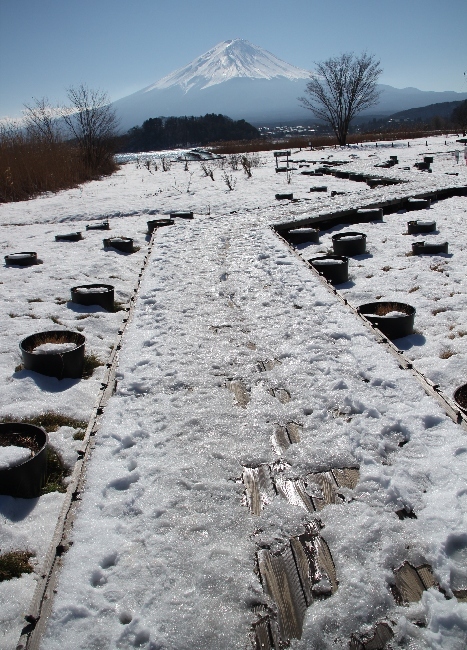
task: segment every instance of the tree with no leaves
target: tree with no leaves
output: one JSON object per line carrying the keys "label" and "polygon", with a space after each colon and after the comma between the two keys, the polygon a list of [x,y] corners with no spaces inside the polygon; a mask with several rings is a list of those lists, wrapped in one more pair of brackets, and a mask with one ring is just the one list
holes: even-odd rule
{"label": "tree with no leaves", "polygon": [[306,93],[310,96],[300,98],[301,104],[330,126],[336,135],[339,145],[345,145],[350,124],[353,118],[361,112],[377,103],[381,93],[376,89],[377,80],[382,71],[379,61],[372,55],[364,53],[357,57],[354,53],[345,53],[341,55],[316,64],[316,70],[306,88]]}
{"label": "tree with no leaves", "polygon": [[61,136],[57,119],[58,111],[50,103],[47,97],[42,98],[33,98],[34,104],[24,104],[25,109],[24,114],[25,125],[29,135],[36,139],[44,141],[50,144],[59,141]]}
{"label": "tree with no leaves", "polygon": [[71,136],[76,142],[82,153],[84,163],[91,169],[105,168],[113,153],[113,145],[118,125],[116,114],[110,103],[109,97],[104,91],[90,89],[86,84],[82,84],[77,87],[70,87],[66,92],[71,105],[62,109],[61,116]]}

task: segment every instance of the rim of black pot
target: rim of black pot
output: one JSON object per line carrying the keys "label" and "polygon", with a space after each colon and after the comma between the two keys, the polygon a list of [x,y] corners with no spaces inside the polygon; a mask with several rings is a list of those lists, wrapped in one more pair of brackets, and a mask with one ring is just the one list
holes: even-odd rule
{"label": "rim of black pot", "polygon": [[95,224],[87,224],[86,226],[86,230],[109,230],[110,226],[109,221],[101,221],[103,222],[98,222]]}
{"label": "rim of black pot", "polygon": [[350,232],[340,233],[336,234],[332,236],[332,240],[335,241],[339,241],[348,237],[358,237],[358,239],[366,239],[367,237],[368,236],[364,233],[358,232],[352,232],[348,231]]}
{"label": "rim of black pot", "polygon": [[4,259],[7,264],[14,264],[15,260],[32,261],[37,261],[37,252],[27,252],[23,251],[23,252],[12,253],[5,256]]}
{"label": "rim of black pot", "polygon": [[133,239],[128,237],[114,236],[116,237],[112,237],[104,239],[104,242],[123,242],[127,243],[128,242],[133,241]]}
{"label": "rim of black pot", "polygon": [[320,232],[318,228],[304,227],[300,228],[300,227],[296,228],[293,228],[287,231],[288,234],[301,234],[309,232],[316,233]]}
{"label": "rim of black pot", "polygon": [[94,289],[92,288],[98,289],[102,287],[103,291],[94,291],[90,293],[102,293],[102,294],[114,291],[115,287],[113,285],[98,283],[94,284],[80,285],[71,288],[71,293],[80,293],[79,289]]}
{"label": "rim of black pot", "polygon": [[17,464],[11,467],[0,470],[0,472],[8,472],[24,465],[32,460],[36,456],[42,452],[49,442],[49,438],[45,429],[39,426],[20,422],[0,422],[0,439],[3,434],[22,434],[37,438],[39,438],[38,443],[40,446],[39,450],[32,456]]}
{"label": "rim of black pot", "polygon": [[[73,352],[85,345],[85,338],[83,334],[70,330],[48,330],[30,335],[21,340],[19,344],[20,350],[30,354],[34,353],[34,350],[40,345],[47,343],[75,343],[75,348],[74,348],[68,352]],[[46,357],[61,356],[69,351],[61,353],[59,352],[47,352],[40,356]],[[59,338],[67,340],[58,341]]]}
{"label": "rim of black pot", "polygon": [[467,413],[467,383],[461,385],[456,388],[453,394],[453,398],[457,406],[463,411]]}
{"label": "rim of black pot", "polygon": [[317,261],[328,259],[335,260],[337,266],[337,263],[344,263],[342,264],[348,263],[348,259],[350,259],[346,256],[340,255],[336,255],[328,254],[330,255],[325,255],[318,257],[311,258],[307,261],[313,266],[315,266],[314,262]]}
{"label": "rim of black pot", "polygon": [[436,228],[436,221],[434,220],[411,220],[407,222],[407,224],[413,227],[429,227],[434,226],[432,227]]}
{"label": "rim of black pot", "polygon": [[416,313],[416,309],[412,306],[408,304],[394,301],[381,301],[377,302],[366,303],[357,307],[357,311],[363,315],[380,318],[384,318],[386,315],[377,312],[387,310],[386,314],[392,311],[397,311],[401,312],[407,316],[411,316]]}

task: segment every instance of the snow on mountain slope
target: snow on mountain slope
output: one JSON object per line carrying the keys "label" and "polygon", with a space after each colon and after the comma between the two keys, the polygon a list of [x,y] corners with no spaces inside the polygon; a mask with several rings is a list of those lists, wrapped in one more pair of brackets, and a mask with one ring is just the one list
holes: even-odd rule
{"label": "snow on mountain slope", "polygon": [[238,77],[245,77],[253,79],[265,79],[270,80],[277,77],[282,77],[290,80],[305,79],[310,77],[309,71],[295,67],[281,60],[269,52],[243,39],[236,39],[222,42],[187,65],[173,72],[149,87],[145,88],[143,92],[166,89],[179,85],[186,93],[193,88],[203,89]]}

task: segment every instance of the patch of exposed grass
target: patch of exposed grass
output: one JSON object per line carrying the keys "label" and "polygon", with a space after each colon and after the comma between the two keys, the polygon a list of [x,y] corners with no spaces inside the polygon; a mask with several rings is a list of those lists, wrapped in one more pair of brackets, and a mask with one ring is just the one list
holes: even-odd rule
{"label": "patch of exposed grass", "polygon": [[8,315],[10,318],[14,318],[19,317],[19,314],[17,314],[13,312],[9,312]]}
{"label": "patch of exposed grass", "polygon": [[122,311],[127,307],[126,303],[118,301],[114,301],[114,307],[113,312],[117,312]]}
{"label": "patch of exposed grass", "polygon": [[440,308],[433,309],[431,313],[434,315],[437,315],[438,313],[442,313],[447,311],[447,308],[445,307],[438,307]]}
{"label": "patch of exposed grass", "polygon": [[392,267],[388,266],[386,266],[382,268],[382,271],[386,272],[390,271]]}
{"label": "patch of exposed grass", "polygon": [[77,440],[81,441],[84,440],[85,436],[85,430],[83,429],[79,429],[73,436],[73,440],[77,441]]}
{"label": "patch of exposed grass", "polygon": [[412,293],[418,290],[419,290],[420,287],[418,285],[416,286],[415,286],[410,289],[409,289],[408,293]]}
{"label": "patch of exposed grass", "polygon": [[52,411],[48,411],[35,416],[19,418],[9,415],[0,418],[3,423],[16,422],[25,424],[29,424],[42,427],[48,433],[56,431],[63,426],[67,426],[76,429],[86,429],[87,425],[87,421],[80,420]]}
{"label": "patch of exposed grass", "polygon": [[68,301],[62,298],[58,297],[55,298],[55,303],[58,305],[62,305],[67,303]]}
{"label": "patch of exposed grass", "polygon": [[85,356],[84,361],[83,373],[82,375],[83,379],[87,379],[91,377],[95,369],[105,364],[93,353],[92,353]]}
{"label": "patch of exposed grass", "polygon": [[57,317],[53,316],[52,316],[49,318],[53,321],[52,322],[58,325],[63,325],[63,324]]}
{"label": "patch of exposed grass", "polygon": [[40,298],[31,298],[33,299],[28,299],[27,302],[29,303],[42,302],[44,301]]}
{"label": "patch of exposed grass", "polygon": [[24,369],[24,367],[23,363],[18,364],[15,368],[15,372],[19,372]]}
{"label": "patch of exposed grass", "polygon": [[26,551],[14,551],[0,555],[0,582],[20,577],[24,574],[33,572],[33,568],[29,562],[30,558],[33,557],[33,553]]}
{"label": "patch of exposed grass", "polygon": [[89,317],[89,314],[81,314],[76,317],[76,320],[83,320]]}
{"label": "patch of exposed grass", "polygon": [[439,355],[439,358],[443,359],[447,359],[455,355],[457,353],[450,348],[446,348],[442,350]]}
{"label": "patch of exposed grass", "polygon": [[63,493],[66,492],[66,486],[64,480],[69,472],[65,466],[62,459],[58,453],[49,445],[47,448],[47,474],[46,481],[41,491],[41,495],[47,494],[53,492],[59,492]]}

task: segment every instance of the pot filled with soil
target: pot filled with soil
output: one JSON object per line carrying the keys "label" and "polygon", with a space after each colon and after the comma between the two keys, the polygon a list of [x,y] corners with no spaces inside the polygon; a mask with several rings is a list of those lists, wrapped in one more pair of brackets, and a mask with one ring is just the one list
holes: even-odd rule
{"label": "pot filled with soil", "polygon": [[105,284],[91,284],[87,285],[82,285],[71,288],[71,299],[74,303],[87,306],[92,305],[98,305],[109,311],[114,311],[114,286]]}
{"label": "pot filled with soil", "polygon": [[276,201],[277,200],[293,200],[293,193],[277,193],[279,194],[275,194]]}
{"label": "pot filled with soil", "polygon": [[173,225],[174,223],[173,219],[168,218],[170,219],[158,219],[147,221],[148,233],[148,234],[152,234],[153,230],[157,228],[165,226]]}
{"label": "pot filled with soil", "polygon": [[18,253],[14,253],[7,255],[4,257],[6,265],[27,266],[33,265],[37,263],[37,252],[20,252]]}
{"label": "pot filled with soil", "polygon": [[47,453],[48,437],[46,432],[40,427],[28,424],[10,422],[12,423],[0,423],[0,494],[21,498],[34,498],[40,496],[40,492],[46,480],[47,470]]}
{"label": "pot filled with soil", "polygon": [[428,243],[424,241],[421,241],[412,243],[412,251],[413,255],[433,254],[437,254],[448,253],[448,242],[434,243]]}
{"label": "pot filled with soil", "polygon": [[351,256],[364,254],[366,251],[366,245],[367,235],[359,232],[344,232],[332,236],[332,241],[334,253],[336,255],[340,255]]}
{"label": "pot filled with soil", "polygon": [[75,232],[71,233],[63,234],[59,235],[55,235],[55,241],[59,242],[64,241],[68,241],[73,242],[78,241],[83,239],[81,232]]}
{"label": "pot filled with soil", "polygon": [[111,238],[107,238],[103,240],[104,248],[113,248],[122,252],[130,253],[134,252],[133,243],[133,239],[125,237],[113,237]]}
{"label": "pot filled with soil", "polygon": [[323,256],[312,258],[308,260],[309,264],[321,275],[327,280],[333,284],[340,284],[348,281],[348,258],[344,256],[330,255]]}
{"label": "pot filled with soil", "polygon": [[292,244],[297,244],[311,242],[315,243],[319,243],[319,230],[314,228],[298,228],[289,230],[286,234],[286,239]]}
{"label": "pot filled with soil", "polygon": [[83,372],[85,349],[85,337],[80,333],[67,330],[55,330],[37,333],[29,336],[20,342],[20,347],[24,368],[30,370],[59,379],[68,378],[80,378]]}
{"label": "pot filled with soil", "polygon": [[432,232],[436,231],[436,221],[430,220],[414,220],[407,222],[407,234],[420,234]]}
{"label": "pot filled with soil", "polygon": [[380,330],[383,335],[390,339],[397,339],[409,335],[413,333],[415,313],[415,308],[408,304],[397,302],[374,302],[365,304],[359,306],[357,310],[359,314],[363,315],[372,325]]}
{"label": "pot filled with soil", "polygon": [[431,204],[431,200],[428,198],[409,198],[405,207],[408,211],[412,211],[430,208]]}

